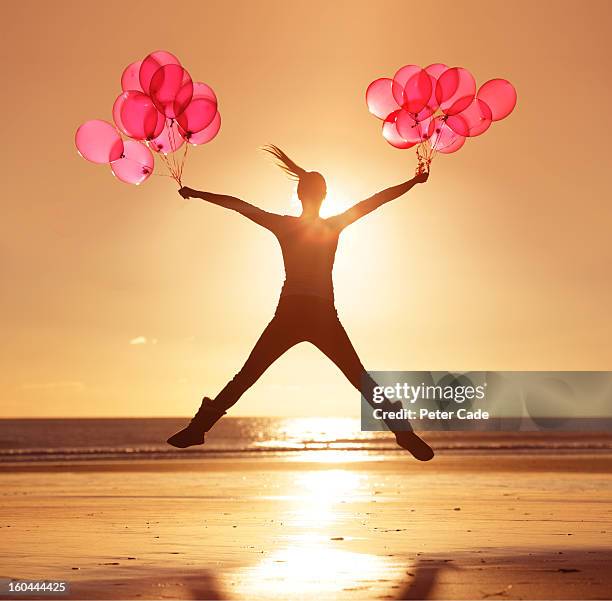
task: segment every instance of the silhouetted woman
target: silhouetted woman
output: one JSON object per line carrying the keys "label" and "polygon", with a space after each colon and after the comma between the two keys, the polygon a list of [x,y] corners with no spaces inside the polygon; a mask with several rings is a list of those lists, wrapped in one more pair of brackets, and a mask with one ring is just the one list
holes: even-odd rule
{"label": "silhouetted woman", "polygon": [[[203,443],[205,434],[226,412],[260,377],[271,364],[290,348],[303,341],[311,342],[333,361],[356,388],[368,399],[372,399],[372,389],[376,384],[366,371],[340,321],[335,310],[332,271],[339,237],[344,228],[386,203],[408,192],[415,184],[427,182],[428,174],[424,173],[406,182],[382,191],[339,214],[326,219],[319,217],[319,211],[326,194],[326,182],[320,173],[306,171],[293,162],[285,153],[275,146],[264,148],[278,159],[280,167],[291,177],[298,180],[297,193],[302,205],[302,214],[298,217],[270,213],[234,197],[195,190],[184,186],[179,192],[183,198],[198,198],[240,213],[257,224],[269,230],[275,235],[281,246],[286,276],[275,315],[263,332],[243,367],[214,400],[205,397],[198,411],[187,427],[168,439],[169,444],[181,448]],[[427,460],[433,457],[432,449],[414,433],[406,420],[401,423],[386,421],[400,446],[409,451],[418,459]],[[381,406],[391,410],[401,408],[401,404],[387,401]]]}

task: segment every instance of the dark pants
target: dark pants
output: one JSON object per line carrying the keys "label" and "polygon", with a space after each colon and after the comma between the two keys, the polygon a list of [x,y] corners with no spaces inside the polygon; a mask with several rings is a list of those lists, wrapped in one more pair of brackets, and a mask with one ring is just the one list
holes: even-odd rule
{"label": "dark pants", "polygon": [[[308,341],[319,349],[334,362],[351,383],[371,403],[374,388],[377,384],[367,373],[338,317],[333,303],[317,297],[292,295],[281,298],[273,319],[264,330],[243,367],[223,389],[213,402],[215,406],[224,411],[236,403],[245,392],[255,383],[271,364],[290,348],[301,342]],[[403,429],[409,429],[405,423]]]}

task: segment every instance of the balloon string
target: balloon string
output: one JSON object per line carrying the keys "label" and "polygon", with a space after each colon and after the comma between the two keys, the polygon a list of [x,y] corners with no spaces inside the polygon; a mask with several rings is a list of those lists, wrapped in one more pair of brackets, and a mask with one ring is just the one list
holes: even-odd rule
{"label": "balloon string", "polygon": [[[175,167],[176,176],[176,180],[178,184],[182,187],[182,163],[179,167],[178,161],[174,153],[178,148],[176,142],[175,134],[174,129],[170,128],[171,145],[173,149],[173,159]],[[184,155],[183,160],[184,162]]]}
{"label": "balloon string", "polygon": [[[157,153],[158,157],[163,161],[167,168],[168,168],[168,164],[165,156],[163,152],[164,151],[161,151]],[[167,176],[171,177],[173,176],[169,175]],[[148,143],[147,144],[148,146]]]}
{"label": "balloon string", "polygon": [[183,158],[179,165],[178,159],[176,159],[177,163],[178,181],[179,184],[182,188],[182,176],[183,170],[184,156],[184,152],[183,154]]}
{"label": "balloon string", "polygon": [[[182,175],[183,171],[189,144],[185,140],[185,148],[180,165],[175,154],[177,150],[177,141],[173,127],[174,123],[174,119],[168,119],[166,124],[169,132],[168,137],[171,152],[169,155],[160,150],[160,151],[156,153],[164,163],[169,173],[167,174],[154,174],[161,176],[170,177],[173,179],[182,187]],[[146,146],[150,148],[151,145],[149,140],[145,140]]]}
{"label": "balloon string", "polygon": [[182,179],[182,175],[183,167],[184,163],[185,149],[184,149],[179,168],[179,175]]}
{"label": "balloon string", "polygon": [[162,153],[160,156],[166,165],[167,168],[170,173],[169,177],[171,177],[176,181],[178,182],[176,175],[169,160],[167,156]]}
{"label": "balloon string", "polygon": [[180,184],[180,176],[178,173],[178,166],[176,158],[174,153],[176,152],[177,148],[174,132],[174,130],[171,123],[170,132],[171,146],[173,151],[172,158],[174,166],[174,170],[177,178],[177,182]]}
{"label": "balloon string", "polygon": [[173,154],[175,150],[173,142],[172,130],[173,120],[168,118],[167,128],[168,126],[168,138],[171,152],[169,156],[166,157],[170,166],[170,170],[175,180],[176,178],[176,170],[174,164]]}
{"label": "balloon string", "polygon": [[[440,129],[440,134],[438,135],[437,142],[440,140],[440,136],[444,127],[449,127],[446,122],[447,121],[444,121]],[[438,146],[437,143],[434,149],[433,147],[433,154],[432,159],[438,151]]]}
{"label": "balloon string", "polygon": [[180,177],[178,171],[178,167],[176,158],[174,153],[173,153],[170,158],[171,158],[173,169],[174,178],[180,186]]}
{"label": "balloon string", "polygon": [[[421,140],[418,145],[416,149],[417,161],[418,163],[415,172],[417,176],[429,170],[431,160],[428,155],[428,146],[426,140]],[[421,137],[423,131],[421,122],[417,122],[417,126],[419,130]],[[416,113],[415,115],[415,121],[416,119]]]}
{"label": "balloon string", "polygon": [[[175,171],[169,161],[167,155],[161,151],[156,151],[157,156],[163,161],[166,167],[170,174],[154,174],[160,176],[171,177],[180,184],[179,180],[177,179],[177,175]],[[149,148],[151,148],[151,143],[149,140],[145,140],[145,145]]]}
{"label": "balloon string", "polygon": [[432,159],[429,155],[428,148],[428,141],[423,141],[418,144],[416,151],[418,164],[416,171],[417,175],[429,171],[429,167]]}
{"label": "balloon string", "polygon": [[[168,138],[171,152],[170,153],[170,157],[168,157],[169,162],[175,149],[173,143],[173,139],[171,134],[172,130],[172,126],[173,122],[172,119],[168,118],[166,125],[168,129]],[[172,172],[174,175],[174,171],[172,168]]]}
{"label": "balloon string", "polygon": [[160,153],[159,155],[162,160],[166,165],[166,166],[171,173],[171,170],[169,168],[169,166],[167,160],[165,156],[162,151],[161,155]]}
{"label": "balloon string", "polygon": [[188,141],[185,142],[185,147],[181,163],[180,170],[180,174],[179,176],[182,181],[182,176],[185,163],[189,145]]}

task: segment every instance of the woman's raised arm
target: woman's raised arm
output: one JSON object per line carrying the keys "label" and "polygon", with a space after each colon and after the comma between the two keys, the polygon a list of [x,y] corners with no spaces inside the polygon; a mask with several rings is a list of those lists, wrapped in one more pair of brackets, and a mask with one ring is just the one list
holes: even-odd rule
{"label": "woman's raised arm", "polygon": [[252,221],[268,229],[272,230],[277,221],[282,218],[282,216],[265,211],[240,199],[227,195],[218,194],[196,190],[188,187],[183,187],[179,190],[179,194],[184,198],[198,198],[211,203],[237,212],[243,215]]}
{"label": "woman's raised arm", "polygon": [[400,184],[386,189],[356,204],[337,216],[332,217],[328,220],[334,222],[341,228],[348,226],[388,202],[395,199],[409,191],[415,184],[424,183],[428,180],[429,172],[419,174],[410,180]]}

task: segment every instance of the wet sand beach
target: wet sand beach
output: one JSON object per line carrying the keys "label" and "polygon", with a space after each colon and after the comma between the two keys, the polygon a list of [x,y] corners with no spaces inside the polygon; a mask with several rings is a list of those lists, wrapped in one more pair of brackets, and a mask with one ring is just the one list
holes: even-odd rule
{"label": "wet sand beach", "polygon": [[70,598],[298,599],[606,599],[612,597],[612,469],[611,453],[442,454],[429,464],[419,464],[404,456],[325,451],[282,457],[171,461],[120,461],[8,464],[0,465],[0,578],[70,580]]}

